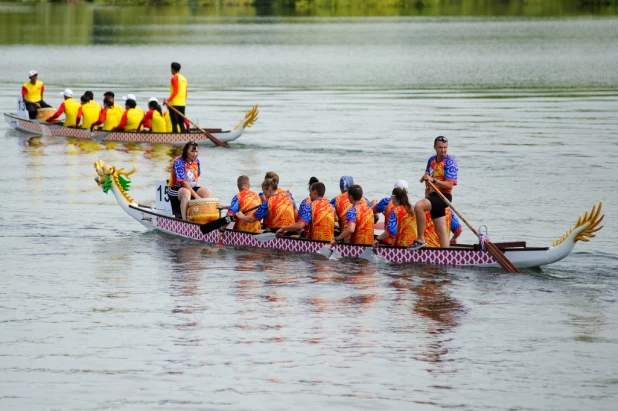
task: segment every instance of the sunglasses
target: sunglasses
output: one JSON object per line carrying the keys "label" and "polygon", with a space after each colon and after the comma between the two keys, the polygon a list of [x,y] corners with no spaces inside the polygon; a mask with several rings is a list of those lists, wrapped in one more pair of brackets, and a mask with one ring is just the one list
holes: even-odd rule
{"label": "sunglasses", "polygon": [[448,139],[446,137],[442,136],[438,136],[434,141],[434,143],[437,142],[448,142]]}

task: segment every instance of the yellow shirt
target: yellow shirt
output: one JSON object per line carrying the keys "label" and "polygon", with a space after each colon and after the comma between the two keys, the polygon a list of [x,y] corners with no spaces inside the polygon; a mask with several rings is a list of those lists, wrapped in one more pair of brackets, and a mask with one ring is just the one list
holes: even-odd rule
{"label": "yellow shirt", "polygon": [[154,132],[158,132],[165,133],[166,131],[166,124],[165,120],[161,114],[156,110],[154,110],[153,113],[151,120],[151,131]]}
{"label": "yellow shirt", "polygon": [[135,109],[127,109],[127,121],[124,130],[129,131],[135,131],[144,117],[144,114],[142,110],[136,107]]}
{"label": "yellow shirt", "polygon": [[[185,77],[179,73],[175,73],[174,77],[177,77],[178,87],[178,92],[173,100],[169,101],[168,104],[172,106],[186,106],[187,88],[188,83]],[[170,96],[174,93],[174,88],[172,84],[170,84]]]}
{"label": "yellow shirt", "polygon": [[[42,81],[37,80],[34,85],[29,81],[23,84],[22,95],[23,93],[24,99],[30,102],[37,102],[41,101],[44,89],[44,85]],[[26,91],[25,95],[24,91]]]}
{"label": "yellow shirt", "polygon": [[103,123],[103,131],[110,131],[117,127],[120,123],[124,111],[121,107],[114,103],[114,107],[108,108],[106,113],[106,117]]}
{"label": "yellow shirt", "polygon": [[80,105],[80,103],[72,98],[67,98],[64,102],[64,111],[65,117],[64,126],[76,126],[76,121],[77,115]]}
{"label": "yellow shirt", "polygon": [[89,102],[81,105],[82,113],[82,118],[80,127],[86,129],[90,128],[93,123],[98,121],[101,109],[101,106],[97,103],[93,101],[89,101]]}

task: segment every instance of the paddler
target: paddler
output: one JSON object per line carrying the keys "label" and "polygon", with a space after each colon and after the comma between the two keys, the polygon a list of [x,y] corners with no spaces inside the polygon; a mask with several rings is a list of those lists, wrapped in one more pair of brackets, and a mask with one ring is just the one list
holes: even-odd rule
{"label": "paddler", "polygon": [[310,187],[310,201],[304,203],[299,212],[299,221],[293,224],[280,228],[277,232],[277,236],[282,236],[292,232],[296,233],[306,228],[307,230],[305,236],[307,239],[324,241],[332,241],[334,237],[335,213],[334,207],[328,200],[323,198],[325,193],[325,185],[320,182],[315,182]]}
{"label": "paddler", "polygon": [[392,192],[391,200],[389,204],[390,211],[385,224],[385,230],[374,240],[374,246],[378,246],[379,242],[389,238],[393,240],[387,243],[401,247],[409,247],[417,237],[416,228],[416,222],[414,209],[410,203],[408,197],[408,193],[407,189],[399,187],[396,185]]}
{"label": "paddler", "polygon": [[299,208],[299,214],[300,212],[300,211],[306,203],[311,202],[311,187],[313,183],[319,182],[318,178],[313,176],[310,178],[308,183],[309,197],[306,198],[302,200],[300,205]]}
{"label": "paddler", "polygon": [[[180,73],[181,65],[176,62],[171,62],[171,70],[172,76],[170,82],[170,95],[164,102],[184,115],[185,113],[186,102],[188,91],[188,83],[186,78]],[[183,116],[171,109],[169,113],[172,125],[172,132],[186,133],[186,130]]]}
{"label": "paddler", "polygon": [[29,81],[23,84],[21,93],[26,106],[26,110],[28,111],[30,119],[36,119],[37,115],[37,109],[52,107],[43,101],[44,90],[45,90],[43,82],[38,80],[38,72],[32,69],[29,73]]}
{"label": "paddler", "polygon": [[102,131],[111,131],[115,129],[120,123],[123,112],[118,113],[114,106],[114,100],[103,99],[104,106],[100,113],[98,120],[90,126],[91,132],[96,126],[102,125]]}
{"label": "paddler", "polygon": [[125,110],[118,126],[113,130],[122,131],[138,131],[138,128],[144,116],[143,110],[137,108],[136,101],[130,98],[125,100]]}
{"label": "paddler", "polygon": [[80,128],[86,129],[90,129],[93,123],[97,122],[99,118],[101,109],[100,105],[92,100],[88,95],[85,94],[81,96],[81,105],[78,110],[77,116],[76,123]]}
{"label": "paddler", "polygon": [[[237,187],[239,191],[232,199],[230,205],[218,205],[217,209],[228,209],[227,216],[234,216],[239,212],[243,210],[248,210],[261,204],[261,200],[256,192],[250,190],[250,181],[249,177],[245,175],[240,175],[237,180]],[[234,226],[235,230],[250,232],[258,232],[261,228],[261,224],[259,220],[251,222],[246,222],[240,219],[236,219]],[[247,213],[246,216],[253,216],[255,210]]]}
{"label": "paddler", "polygon": [[47,119],[47,122],[54,122],[60,115],[65,114],[65,120],[63,125],[67,127],[71,127],[76,126],[77,122],[77,114],[80,107],[80,103],[73,99],[73,94],[72,90],[67,88],[61,94],[65,100],[61,104],[56,112],[52,116]]}
{"label": "paddler", "polygon": [[201,165],[198,158],[199,148],[197,142],[189,141],[183,148],[183,153],[172,161],[171,176],[167,193],[171,203],[174,214],[178,217],[178,211],[180,211],[180,215],[183,220],[187,220],[187,207],[190,199],[210,198],[212,194],[210,188],[197,186],[198,180],[201,174]]}
{"label": "paddler", "polygon": [[108,91],[104,93],[104,100],[110,100],[112,103],[111,109],[109,110],[108,114],[112,116],[113,118],[117,118],[119,122],[124,112],[124,111],[123,107],[119,104],[115,102],[115,95],[112,91]]}
{"label": "paddler", "polygon": [[450,244],[449,237],[447,232],[446,213],[448,206],[429,184],[426,182],[431,181],[436,188],[452,203],[452,189],[457,184],[458,166],[455,160],[447,154],[448,150],[448,139],[443,136],[437,136],[434,141],[434,147],[436,155],[429,158],[425,172],[419,181],[426,184],[426,197],[415,204],[415,211],[417,223],[417,238],[410,248],[417,249],[427,246],[424,235],[426,223],[426,218],[425,213],[429,211],[439,237],[440,247],[444,248],[448,248]]}
{"label": "paddler", "polygon": [[163,117],[162,109],[158,102],[156,98],[153,97],[148,100],[148,104],[149,110],[145,114],[143,118],[138,127],[138,130],[141,130],[141,127],[147,124],[150,132],[165,133],[166,131],[166,127],[165,120]]}
{"label": "paddler", "polygon": [[351,206],[347,211],[345,216],[346,222],[345,228],[341,232],[331,243],[342,242],[349,239],[349,243],[358,244],[371,245],[374,241],[374,215],[372,210],[369,206],[367,199],[363,197],[363,190],[360,185],[354,184],[347,189],[348,198]]}
{"label": "paddler", "polygon": [[295,204],[293,198],[288,194],[278,192],[278,187],[277,182],[273,179],[266,179],[262,184],[263,195],[265,199],[252,216],[246,215],[241,211],[236,213],[237,218],[245,222],[250,223],[264,219],[264,225],[271,231],[277,231],[279,228],[290,225],[295,223]]}

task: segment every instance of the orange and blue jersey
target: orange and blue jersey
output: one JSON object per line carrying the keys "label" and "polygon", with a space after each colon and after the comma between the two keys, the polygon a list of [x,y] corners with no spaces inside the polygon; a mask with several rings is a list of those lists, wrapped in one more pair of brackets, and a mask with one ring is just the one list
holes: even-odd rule
{"label": "orange and blue jersey", "polygon": [[[450,228],[452,233],[455,234],[460,233],[463,229],[463,227],[457,217],[455,213],[451,212],[451,221]],[[450,209],[446,211],[450,211]]]}
{"label": "orange and blue jersey", "polygon": [[192,162],[190,163],[184,160],[181,155],[174,159],[171,172],[170,187],[175,187],[180,185],[179,182],[186,182],[193,187],[196,185],[197,180],[201,174],[201,168],[199,159],[197,158]]}
{"label": "orange and blue jersey", "polygon": [[[228,210],[227,215],[234,215],[240,211],[244,210],[248,210],[257,206],[261,203],[260,199],[257,193],[249,190],[243,190],[233,197],[230,207]],[[237,218],[233,229],[237,230],[251,232],[257,232],[262,228],[259,219],[254,222],[250,223],[245,222]],[[248,212],[246,215],[250,216],[254,215],[255,211]]]}
{"label": "orange and blue jersey", "polygon": [[332,241],[334,237],[335,209],[327,199],[321,198],[314,201],[305,202],[306,198],[303,202],[305,204],[300,208],[299,215],[299,221],[304,223],[308,228],[306,238],[314,240],[328,241]]}
{"label": "orange and blue jersey", "polygon": [[[347,219],[346,215],[348,210],[353,207],[349,200],[347,191],[330,200],[330,202],[335,209],[336,214],[338,218],[339,227],[342,232],[347,224]],[[364,199],[368,207],[371,207],[369,200],[365,197]]]}
{"label": "orange and blue jersey", "polygon": [[[425,239],[427,247],[438,248],[440,247],[439,237],[429,211],[427,211],[425,216],[426,220],[426,228],[424,234]],[[446,208],[445,213],[446,234],[449,238],[450,236],[452,221],[452,213],[450,209]]]}
{"label": "orange and blue jersey", "polygon": [[[457,185],[458,166],[455,160],[447,154],[441,162],[437,162],[437,156],[432,156],[428,161],[427,166],[425,171],[432,177],[440,181],[447,181],[451,182],[455,185]],[[450,194],[452,190],[440,189],[442,193]]]}
{"label": "orange and blue jersey", "polygon": [[346,213],[346,219],[347,223],[355,223],[355,230],[350,238],[350,242],[356,244],[373,244],[374,238],[374,218],[373,211],[368,204],[366,199],[356,202]]}
{"label": "orange and blue jersey", "polygon": [[253,215],[257,220],[263,219],[266,226],[271,229],[278,228],[293,224],[295,223],[295,211],[296,207],[293,198],[287,194],[276,193],[272,195],[260,205]]}
{"label": "orange and blue jersey", "polygon": [[413,214],[409,214],[405,208],[401,205],[396,207],[394,205],[389,215],[385,229],[389,235],[394,240],[392,245],[406,247],[411,245],[417,237],[417,230],[416,219]]}
{"label": "orange and blue jersey", "polygon": [[[393,210],[394,206],[391,200],[391,197],[385,197],[372,207],[374,213],[383,213],[385,219],[385,223],[388,222],[389,217],[392,210]],[[386,244],[392,245],[395,241],[394,237],[389,236],[380,241]]]}

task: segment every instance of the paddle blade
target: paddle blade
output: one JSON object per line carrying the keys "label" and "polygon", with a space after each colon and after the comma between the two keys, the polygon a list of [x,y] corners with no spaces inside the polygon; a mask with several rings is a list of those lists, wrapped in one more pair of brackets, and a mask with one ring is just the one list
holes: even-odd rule
{"label": "paddle blade", "polygon": [[321,254],[330,259],[330,258],[334,251],[331,247],[327,246],[323,246],[319,251],[319,254]]}
{"label": "paddle blade", "polygon": [[254,235],[254,238],[259,241],[261,242],[265,242],[273,240],[275,237],[276,239],[276,234],[272,232],[269,232],[265,233]]}
{"label": "paddle blade", "polygon": [[358,256],[361,258],[369,261],[373,261],[375,254],[376,256],[376,251],[374,247],[368,247]]}
{"label": "paddle blade", "polygon": [[484,244],[487,250],[496,260],[501,267],[508,273],[520,273],[520,270],[500,251],[497,246],[489,241],[485,240]]}
{"label": "paddle blade", "polygon": [[204,224],[200,225],[200,231],[204,234],[206,234],[217,229],[230,223],[234,221],[234,217],[232,216],[226,216],[226,217]]}

